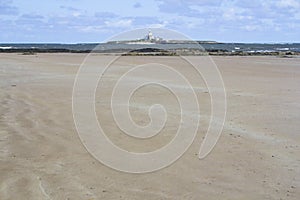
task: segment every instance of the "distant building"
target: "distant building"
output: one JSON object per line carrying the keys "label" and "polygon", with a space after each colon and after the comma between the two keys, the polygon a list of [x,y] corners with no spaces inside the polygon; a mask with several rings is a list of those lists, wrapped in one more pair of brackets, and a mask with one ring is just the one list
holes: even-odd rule
{"label": "distant building", "polygon": [[146,42],[147,41],[151,41],[154,40],[154,37],[152,32],[151,31],[150,29],[148,33],[145,37]]}
{"label": "distant building", "polygon": [[158,42],[163,41],[163,39],[159,37],[155,37],[151,31],[150,29],[147,35],[146,35],[144,40],[150,42]]}

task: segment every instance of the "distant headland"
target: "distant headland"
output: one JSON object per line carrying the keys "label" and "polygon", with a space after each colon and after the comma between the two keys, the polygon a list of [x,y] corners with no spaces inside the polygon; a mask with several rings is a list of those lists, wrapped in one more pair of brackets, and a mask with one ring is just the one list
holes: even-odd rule
{"label": "distant headland", "polygon": [[185,40],[179,40],[165,39],[159,36],[155,36],[150,29],[148,33],[142,39],[128,40],[124,40],[110,41],[106,43],[111,44],[142,44],[146,45],[151,44],[193,44],[197,43],[202,44],[218,44],[218,42],[214,41],[203,41]]}

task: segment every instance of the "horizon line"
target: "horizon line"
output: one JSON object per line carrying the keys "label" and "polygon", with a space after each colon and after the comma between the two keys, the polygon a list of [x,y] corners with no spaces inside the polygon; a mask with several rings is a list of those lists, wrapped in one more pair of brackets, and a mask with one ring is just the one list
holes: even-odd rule
{"label": "horizon line", "polygon": [[[300,41],[294,41],[276,42],[267,42],[269,41],[263,42],[256,42],[258,41],[251,42],[233,41],[226,41],[208,40],[203,40],[191,39],[193,40],[188,40],[186,41],[204,42],[215,42],[216,44],[220,43],[227,44],[300,44]],[[111,41],[93,42],[89,41],[91,42],[0,42],[0,44],[71,44],[104,44]],[[183,40],[177,40],[180,41],[185,41]],[[176,40],[175,38],[174,40]]]}

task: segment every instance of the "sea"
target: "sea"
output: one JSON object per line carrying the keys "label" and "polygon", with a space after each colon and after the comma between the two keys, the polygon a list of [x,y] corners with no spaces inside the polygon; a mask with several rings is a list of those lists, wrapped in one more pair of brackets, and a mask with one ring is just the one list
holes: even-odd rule
{"label": "sea", "polygon": [[284,52],[289,51],[296,52],[300,52],[300,43],[277,43],[273,44],[255,43],[202,43],[192,44],[188,43],[162,44],[137,44],[115,43],[80,43],[76,44],[42,43],[35,44],[33,43],[0,43],[0,50],[4,51],[7,50],[30,49],[35,49],[46,50],[50,49],[55,51],[56,49],[58,50],[83,51],[101,50],[105,51],[110,50],[115,50],[119,49],[130,50],[145,48],[171,49],[196,49],[198,48],[203,50],[214,51],[220,50],[230,52],[248,52],[252,53],[257,52]]}

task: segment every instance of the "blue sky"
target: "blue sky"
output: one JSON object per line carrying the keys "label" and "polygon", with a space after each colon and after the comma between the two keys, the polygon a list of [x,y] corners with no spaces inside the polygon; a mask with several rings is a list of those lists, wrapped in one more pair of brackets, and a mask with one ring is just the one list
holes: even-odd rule
{"label": "blue sky", "polygon": [[143,1],[131,0],[53,0],[46,1],[35,0],[0,0],[0,43],[13,42],[52,42],[69,43],[92,42],[101,42],[112,36],[121,32],[137,28],[144,28],[148,27],[159,28],[165,28],[178,31],[188,36],[193,39],[204,40],[214,40],[224,42],[300,42],[300,0],[147,0]]}

